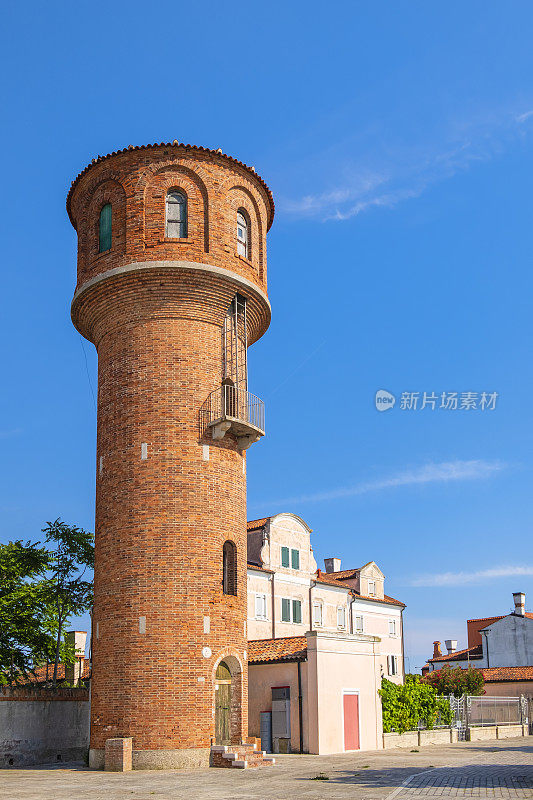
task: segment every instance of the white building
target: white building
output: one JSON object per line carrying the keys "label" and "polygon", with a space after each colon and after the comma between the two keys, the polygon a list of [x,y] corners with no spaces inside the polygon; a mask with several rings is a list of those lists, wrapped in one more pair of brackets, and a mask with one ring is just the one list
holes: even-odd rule
{"label": "white building", "polygon": [[284,513],[248,523],[248,594],[249,732],[251,736],[260,736],[261,712],[272,711],[274,747],[320,754],[353,749],[375,749],[382,746],[381,705],[378,693],[383,675],[396,683],[404,678],[402,603],[384,593],[385,577],[374,561],[357,568],[341,570],[340,558],[325,559],[326,572],[317,569],[310,540],[311,528],[295,514]]}
{"label": "white building", "polygon": [[485,692],[490,695],[507,695],[512,696],[522,694],[533,697],[533,613],[525,611],[525,594],[521,592],[513,593],[514,609],[505,615],[467,620],[468,647],[457,650],[457,640],[452,639],[444,640],[448,653],[442,654],[440,641],[435,641],[433,655],[422,670],[425,673],[440,669],[447,664],[452,668],[459,667],[466,669],[471,666],[482,670],[485,682]]}

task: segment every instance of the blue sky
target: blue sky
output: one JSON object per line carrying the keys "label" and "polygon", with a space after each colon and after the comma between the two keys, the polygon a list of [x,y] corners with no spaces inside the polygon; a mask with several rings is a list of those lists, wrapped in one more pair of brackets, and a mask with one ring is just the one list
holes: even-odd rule
{"label": "blue sky", "polygon": [[[272,328],[250,352],[250,388],[266,401],[268,436],[249,451],[249,518],[292,510],[312,526],[316,559],[338,554],[346,567],[376,560],[387,576],[387,592],[407,603],[406,642],[410,668],[421,667],[435,638],[465,639],[465,619],[510,611],[513,589],[533,595],[532,496],[532,247],[533,101],[530,3],[333,2],[250,3],[143,4],[132,2],[35,3],[5,7],[1,51],[4,71],[2,145],[4,248],[2,327],[4,390],[1,395],[0,539],[37,538],[45,520],[58,517],[92,529],[94,508],[96,359],[92,345],[81,340],[69,321],[69,307],[75,280],[76,240],[63,206],[70,181],[95,156],[132,144],[176,139],[221,149],[256,167],[273,191],[278,212],[269,239],[269,289],[273,310]],[[401,392],[498,392],[494,410],[401,409]],[[394,409],[378,414],[373,396],[381,388],[399,397]]]}

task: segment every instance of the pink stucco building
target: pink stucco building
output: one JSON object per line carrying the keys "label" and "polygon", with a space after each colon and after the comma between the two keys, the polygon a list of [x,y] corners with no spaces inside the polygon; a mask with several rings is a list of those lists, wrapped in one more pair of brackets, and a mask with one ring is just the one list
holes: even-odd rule
{"label": "pink stucco building", "polygon": [[325,572],[317,568],[310,539],[311,529],[304,520],[294,514],[282,513],[248,523],[248,605],[249,735],[263,738],[263,749],[324,754],[360,749],[369,750],[382,747],[381,703],[378,693],[383,675],[396,683],[404,680],[402,603],[384,593],[385,577],[375,562],[342,571],[339,558],[325,559]]}

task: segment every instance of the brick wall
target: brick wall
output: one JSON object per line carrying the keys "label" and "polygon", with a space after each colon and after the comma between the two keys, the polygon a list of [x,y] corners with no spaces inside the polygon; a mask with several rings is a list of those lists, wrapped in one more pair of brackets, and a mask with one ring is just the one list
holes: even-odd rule
{"label": "brick wall", "polygon": [[[97,162],[78,178],[69,194],[68,209],[79,236],[78,289],[73,306],[73,322],[98,349],[98,405],[95,597],[93,621],[93,677],[91,691],[91,748],[102,751],[109,738],[133,737],[133,751],[208,748],[214,733],[214,676],[218,662],[225,656],[234,674],[235,691],[232,702],[232,739],[237,742],[247,735],[246,610],[246,491],[245,458],[230,435],[217,443],[199,429],[199,407],[222,380],[221,330],[223,318],[236,290],[248,297],[249,342],[257,340],[268,326],[270,312],[264,293],[266,286],[266,232],[272,213],[268,192],[259,177],[236,162],[218,154],[167,145],[130,151]],[[185,191],[190,208],[187,240],[165,240],[165,195],[170,187]],[[238,558],[238,596],[222,593],[222,545],[227,538],[236,543]],[[246,208],[252,223],[250,260],[236,256],[235,217],[239,206]],[[113,206],[113,244],[110,252],[98,254],[98,216],[105,202]],[[98,280],[105,272],[133,265],[133,269]],[[202,446],[209,445],[209,461]]]}

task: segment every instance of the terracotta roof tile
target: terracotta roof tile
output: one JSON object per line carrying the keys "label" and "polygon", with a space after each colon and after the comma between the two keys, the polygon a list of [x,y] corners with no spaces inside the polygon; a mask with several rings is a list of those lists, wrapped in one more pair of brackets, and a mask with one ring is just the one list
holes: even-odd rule
{"label": "terracotta roof tile", "polygon": [[[487,621],[487,625],[484,627],[487,627],[494,622],[509,616],[515,612],[511,612],[508,614],[482,618],[478,618],[467,620],[467,622],[478,622]],[[533,612],[529,612],[525,611],[525,617],[533,619]]]}
{"label": "terracotta roof tile", "polygon": [[405,604],[398,600],[387,595],[382,598],[378,598],[373,596],[365,596],[353,589],[351,585],[335,577],[336,575],[340,575],[342,573],[324,573],[320,570],[318,570],[315,576],[315,580],[319,583],[343,587],[353,592],[358,598],[391,605],[396,605],[405,608]]}
{"label": "terracotta roof tile", "polygon": [[67,211],[70,218],[70,200],[75,186],[80,178],[96,164],[114,156],[127,152],[151,149],[162,147],[177,147],[188,151],[208,153],[215,156],[218,156],[242,167],[254,177],[263,187],[266,192],[269,202],[268,229],[270,229],[274,218],[275,206],[272,194],[265,181],[256,173],[255,169],[249,166],[235,158],[224,153],[220,150],[215,150],[201,146],[181,143],[176,140],[172,142],[164,143],[165,142],[134,146],[131,145],[127,147],[93,159],[77,176],[72,183],[67,196]]}
{"label": "terracotta roof tile", "polygon": [[353,569],[344,570],[328,573],[328,575],[334,576],[339,579],[351,578],[356,577],[359,572],[359,568],[351,568]]}
{"label": "terracotta roof tile", "polygon": [[305,636],[297,636],[284,638],[259,640],[252,640],[248,642],[248,663],[257,663],[283,661],[291,661],[304,660],[307,656],[307,641]]}
{"label": "terracotta roof tile", "polygon": [[260,529],[264,527],[270,518],[261,518],[263,519],[252,520],[247,522],[247,529],[248,531]]}
{"label": "terracotta roof tile", "polygon": [[479,658],[483,656],[482,645],[477,645],[472,647],[460,650],[437,657],[429,659],[429,663],[436,662],[442,662],[458,660],[467,660],[470,658]]}
{"label": "terracotta roof tile", "polygon": [[352,591],[352,587],[348,584],[342,582],[342,581],[332,577],[330,573],[323,573],[319,570],[314,577],[317,582],[340,587]]}
{"label": "terracotta roof tile", "polygon": [[512,681],[529,680],[533,681],[533,666],[518,666],[514,667],[503,667],[483,668],[481,669],[485,682],[504,681]]}
{"label": "terracotta roof tile", "polygon": [[[53,680],[54,664],[48,664],[48,673],[46,665],[36,668],[34,676],[28,676],[28,683],[40,683]],[[86,679],[90,678],[91,669],[90,668],[90,662],[88,659],[84,659],[84,664],[82,678]],[[57,679],[61,681],[65,680],[65,665],[60,663],[58,666]]]}

